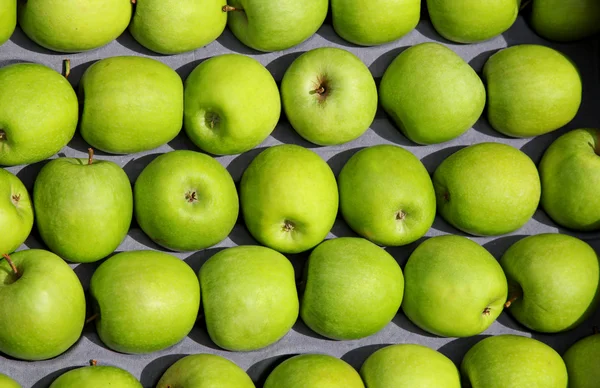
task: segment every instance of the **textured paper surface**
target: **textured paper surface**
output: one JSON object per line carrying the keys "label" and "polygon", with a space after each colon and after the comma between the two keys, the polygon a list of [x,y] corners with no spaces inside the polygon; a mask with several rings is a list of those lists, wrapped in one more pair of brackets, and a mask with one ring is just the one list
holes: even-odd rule
{"label": "textured paper surface", "polygon": [[[107,46],[92,52],[68,55],[50,52],[34,44],[18,29],[10,41],[0,47],[0,66],[22,61],[44,63],[60,72],[63,58],[70,58],[72,63],[71,81],[75,86],[86,68],[99,59],[120,55],[151,56],[173,67],[184,79],[203,59],[225,53],[234,52],[252,56],[264,64],[279,82],[290,63],[301,53],[313,48],[327,46],[344,48],[356,54],[364,61],[378,82],[390,62],[407,47],[426,41],[437,41],[449,46],[480,72],[487,58],[499,49],[517,44],[532,43],[551,46],[570,56],[579,67],[584,81],[584,101],[577,118],[565,128],[551,134],[531,139],[509,139],[492,130],[483,118],[463,136],[450,142],[434,146],[417,146],[401,135],[381,110],[367,133],[357,140],[342,146],[318,147],[302,140],[284,120],[263,144],[245,154],[218,158],[237,182],[250,161],[265,147],[283,143],[295,143],[311,149],[327,161],[336,174],[350,157],[361,148],[377,144],[395,144],[406,148],[419,157],[431,173],[445,157],[464,146],[487,141],[511,144],[525,152],[537,163],[546,147],[559,135],[570,129],[585,127],[600,127],[599,42],[594,40],[568,44],[551,44],[535,35],[521,17],[509,31],[487,42],[471,45],[456,45],[444,40],[433,29],[429,21],[422,21],[414,31],[395,43],[369,48],[361,48],[346,42],[337,36],[330,25],[324,25],[311,39],[292,49],[276,53],[259,53],[244,46],[227,30],[218,40],[195,52],[174,56],[155,55],[142,47],[127,33]],[[406,343],[419,343],[440,351],[458,364],[467,350],[485,336],[506,333],[518,334],[538,339],[552,346],[561,353],[577,340],[591,333],[593,324],[600,324],[600,313],[571,332],[558,335],[530,334],[505,313],[482,335],[466,339],[441,338],[426,334],[417,328],[400,312],[386,328],[377,334],[361,340],[337,342],[322,338],[310,331],[301,321],[278,343],[256,352],[238,353],[223,351],[211,342],[202,323],[198,323],[191,333],[180,343],[170,349],[147,355],[123,355],[104,348],[92,325],[86,327],[80,340],[67,352],[52,360],[30,363],[0,357],[0,372],[10,375],[25,387],[45,388],[59,375],[72,368],[87,365],[89,359],[125,368],[140,379],[144,387],[153,387],[162,373],[174,362],[185,355],[197,353],[213,353],[229,358],[247,371],[260,387],[269,371],[287,356],[300,353],[325,353],[341,358],[358,368],[371,353],[387,344]],[[498,257],[513,243],[525,236],[545,232],[567,232],[558,227],[539,209],[532,220],[520,230],[508,236],[492,238],[472,238]],[[133,182],[145,166],[159,154],[176,149],[197,149],[182,132],[176,139],[156,150],[132,155],[114,156],[97,152],[97,158],[111,160],[122,166]],[[200,252],[175,254],[197,270],[215,252],[230,246],[256,243],[242,224],[238,224],[227,240],[214,247]],[[134,224],[129,234],[118,250],[159,249]],[[22,179],[30,190],[37,174],[44,162],[24,167],[7,168]],[[70,157],[85,157],[88,145],[77,135],[59,154]],[[462,234],[438,217],[427,235]],[[86,288],[97,264],[72,266]],[[403,265],[418,243],[404,247],[387,249]],[[354,235],[342,220],[338,220],[329,237]],[[598,251],[600,247],[600,233],[577,235],[587,241]],[[307,254],[290,257],[298,275]],[[34,233],[21,249],[43,247]]]}

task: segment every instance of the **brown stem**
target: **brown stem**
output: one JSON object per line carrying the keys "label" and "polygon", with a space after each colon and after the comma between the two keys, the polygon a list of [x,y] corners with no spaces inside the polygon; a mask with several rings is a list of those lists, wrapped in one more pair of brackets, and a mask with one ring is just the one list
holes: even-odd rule
{"label": "brown stem", "polygon": [[68,78],[70,74],[71,70],[71,63],[70,59],[66,59],[64,60],[63,61],[63,74],[65,78]]}
{"label": "brown stem", "polygon": [[93,160],[94,152],[92,148],[88,148],[88,165],[92,165],[93,164]]}
{"label": "brown stem", "polygon": [[519,293],[514,293],[507,301],[504,305],[505,308],[509,308],[512,304],[513,303],[521,297],[521,294]]}
{"label": "brown stem", "polygon": [[92,322],[98,318],[100,316],[97,314],[95,314],[93,315],[86,320],[85,323],[86,325]]}
{"label": "brown stem", "polygon": [[319,95],[323,95],[325,92],[325,88],[322,86],[318,87],[320,88],[314,90],[313,92],[319,94]]}
{"label": "brown stem", "polygon": [[531,2],[531,0],[527,0],[522,3],[519,11],[523,11]]}
{"label": "brown stem", "polygon": [[15,275],[17,275],[19,274],[17,269],[14,263],[11,259],[8,254],[2,254],[2,256],[9,264],[13,271]]}
{"label": "brown stem", "polygon": [[91,361],[90,359],[90,366],[97,366],[97,360],[92,359]]}
{"label": "brown stem", "polygon": [[131,4],[134,4],[135,5],[137,1],[135,0],[131,0]]}
{"label": "brown stem", "polygon": [[229,12],[238,11],[243,12],[243,9],[239,8],[236,8],[229,5],[226,5],[222,7],[222,11],[225,12]]}

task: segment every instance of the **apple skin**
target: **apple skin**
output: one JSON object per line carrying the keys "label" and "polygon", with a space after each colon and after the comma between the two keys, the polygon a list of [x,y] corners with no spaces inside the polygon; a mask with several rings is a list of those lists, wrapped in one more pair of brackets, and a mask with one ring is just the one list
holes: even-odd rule
{"label": "apple skin", "polygon": [[22,388],[20,384],[19,384],[14,380],[8,376],[0,373],[0,386],[3,388]]}
{"label": "apple skin", "polygon": [[54,70],[42,65],[29,63],[19,63],[0,68],[0,165],[11,166],[36,163],[50,157],[62,149],[72,138],[77,127],[79,107],[76,93],[66,79]]}
{"label": "apple skin", "polygon": [[600,129],[577,129],[566,133],[554,141],[545,152],[539,165],[539,170],[542,187],[541,205],[545,211],[556,223],[571,229],[581,231],[594,231],[600,229],[600,199],[596,194],[600,188]]}
{"label": "apple skin", "polygon": [[2,238],[0,241],[0,254],[13,252],[23,244],[31,232],[34,220],[34,215],[33,206],[28,191],[18,177],[6,170],[0,168],[0,197],[2,200],[0,203],[0,235]]}
{"label": "apple skin", "polygon": [[202,303],[208,331],[211,338],[219,347],[232,351],[250,351],[260,349],[279,341],[292,327],[298,318],[299,304],[295,280],[294,268],[288,259],[277,251],[262,246],[238,246],[221,251],[214,255],[202,266],[199,276],[202,293]]}
{"label": "apple skin", "polygon": [[349,340],[367,337],[381,330],[394,318],[402,302],[404,287],[404,281],[401,268],[392,256],[384,250],[365,239],[347,237],[327,240],[314,249],[307,262],[305,272],[305,288],[302,298],[300,315],[307,326],[317,333],[329,338],[339,340]]}
{"label": "apple skin", "polygon": [[186,79],[185,89],[184,127],[188,136],[200,149],[215,155],[230,155],[242,153],[252,149],[264,141],[275,128],[279,119],[281,108],[280,94],[275,81],[267,69],[255,59],[239,54],[223,54],[209,59],[198,65]]}
{"label": "apple skin", "polygon": [[[368,68],[358,57],[346,50],[330,47],[323,47],[308,51],[296,59],[287,70],[282,80],[281,95],[286,116],[293,128],[306,140],[319,145],[338,145],[357,139],[368,129],[375,117],[378,101],[376,84]],[[315,92],[322,87],[324,92]]]}
{"label": "apple skin", "polygon": [[331,0],[331,9],[334,29],[338,35],[347,41],[361,46],[373,46],[388,43],[396,40],[407,34],[415,28],[420,21],[421,5],[421,0],[381,0],[367,1],[343,0]]}
{"label": "apple skin", "polygon": [[[472,67],[453,51],[442,44],[429,42],[412,46],[398,55],[384,73],[379,90],[382,107],[391,117],[402,133],[409,139],[418,144],[433,144],[442,143],[460,136],[473,126],[481,115],[485,107],[486,95],[483,83]],[[433,56],[436,60],[432,61]]]}
{"label": "apple skin", "polygon": [[289,358],[275,368],[268,377],[263,388],[305,388],[309,387],[330,388],[364,388],[364,385],[359,375],[355,369],[344,361],[329,355],[319,354],[302,354]]}
{"label": "apple skin", "polygon": [[568,42],[580,40],[594,35],[600,32],[600,3],[596,0],[537,0],[532,3],[531,23],[534,30],[541,36],[547,39],[560,42]]}
{"label": "apple skin", "polygon": [[1,45],[8,41],[15,29],[17,22],[17,0],[0,0],[0,45]]}
{"label": "apple skin", "polygon": [[442,354],[425,346],[414,344],[400,344],[388,346],[377,351],[367,358],[361,369],[360,373],[367,388],[412,388],[416,387],[423,388],[461,388],[459,371],[452,361]]}
{"label": "apple skin", "polygon": [[506,277],[496,259],[484,248],[475,242],[464,237],[453,235],[445,235],[431,238],[419,245],[409,258],[404,270],[405,282],[405,290],[402,308],[407,317],[417,326],[433,334],[446,337],[468,337],[482,333],[493,323],[502,312],[507,296],[508,289]]}
{"label": "apple skin", "polygon": [[197,354],[184,357],[173,364],[162,376],[156,388],[176,388],[180,387],[207,388],[255,388],[254,384],[246,372],[230,360],[220,356],[212,354]]}
{"label": "apple skin", "polygon": [[328,10],[328,0],[305,0],[300,3],[295,0],[279,0],[275,7],[271,1],[261,0],[229,0],[227,4],[237,10],[228,12],[228,27],[239,40],[247,46],[256,50],[265,52],[280,51],[296,46],[315,34],[325,20]]}
{"label": "apple skin", "polygon": [[129,29],[133,37],[141,44],[152,51],[162,54],[177,54],[195,50],[210,43],[219,37],[226,27],[227,15],[221,8],[226,5],[226,0],[203,0],[188,2],[177,0],[138,0]]}
{"label": "apple skin", "polygon": [[427,0],[427,5],[432,24],[438,33],[448,40],[459,43],[474,43],[488,40],[503,33],[513,25],[519,13],[520,0],[493,0],[489,1],[473,0],[456,1],[452,0]]}
{"label": "apple skin", "polygon": [[461,364],[461,373],[464,379],[468,381],[470,388],[503,388],[510,387],[545,388],[567,388],[567,371],[565,365],[560,356],[556,351],[547,345],[537,340],[521,336],[507,334],[488,337],[479,342],[468,351]]}
{"label": "apple skin", "polygon": [[483,68],[483,78],[486,83],[488,96],[487,115],[491,126],[497,131],[510,137],[533,137],[554,131],[569,123],[577,115],[582,99],[582,81],[578,70],[573,62],[563,54],[551,48],[539,45],[523,44],[504,49],[491,56]]}
{"label": "apple skin", "polygon": [[131,374],[127,371],[118,367],[108,366],[89,366],[72,370],[65,373],[60,376],[51,384],[49,388],[104,388],[108,386],[113,386],[121,388],[142,388],[141,383]]}
{"label": "apple skin", "polygon": [[243,216],[247,227],[254,238],[263,245],[284,253],[298,253],[311,249],[326,238],[336,219],[339,201],[337,184],[333,173],[328,165],[316,153],[296,145],[286,144],[270,147],[260,153],[250,164],[242,176],[240,187],[240,196]]}
{"label": "apple skin", "polygon": [[95,262],[114,252],[127,235],[133,215],[133,196],[130,182],[125,172],[116,164],[109,161],[93,160],[90,166],[87,159],[58,158],[45,165],[37,176],[34,186],[34,205],[38,230],[43,240],[52,251],[66,260],[80,263]]}
{"label": "apple skin", "polygon": [[480,236],[492,236],[505,234],[517,230],[527,223],[537,209],[541,193],[540,180],[536,166],[528,156],[514,147],[499,143],[490,143],[486,142],[470,146],[456,152],[443,161],[433,174],[433,182],[436,194],[438,212],[447,221],[455,227],[467,233]]}
{"label": "apple skin", "polygon": [[154,149],[172,140],[181,130],[183,118],[183,82],[177,73],[165,64],[150,58],[127,56],[119,56],[100,60],[87,69],[80,82],[80,93],[83,97],[83,109],[80,126],[81,135],[87,143],[100,150],[115,154],[128,154]]}
{"label": "apple skin", "polygon": [[0,352],[18,359],[32,361],[44,360],[58,356],[68,349],[79,339],[84,325],[86,310],[85,298],[83,288],[75,273],[61,258],[46,250],[32,249],[17,252],[10,256],[20,275],[16,280],[7,260],[0,260]]}
{"label": "apple skin", "polygon": [[342,169],[338,177],[338,182],[340,197],[340,210],[345,220],[356,233],[379,245],[398,246],[409,244],[424,236],[433,223],[436,212],[436,202],[435,193],[430,176],[423,164],[409,151],[394,145],[376,145],[362,150],[353,155]]}
{"label": "apple skin", "polygon": [[130,21],[132,13],[132,5],[131,0],[103,0],[91,2],[84,0],[30,0],[18,2],[18,23],[27,36],[41,46],[59,52],[72,53],[90,50],[104,46],[118,37],[125,31]]}
{"label": "apple skin", "polygon": [[570,347],[563,356],[567,368],[569,379],[569,388],[595,388],[600,380],[600,370],[597,365],[600,365],[600,334],[595,334],[580,340]]}
{"label": "apple skin", "polygon": [[134,206],[136,219],[142,230],[156,243],[174,251],[192,251],[207,248],[225,239],[234,227],[239,213],[239,200],[234,181],[228,171],[214,159],[207,155],[195,151],[179,150],[162,154],[150,163],[139,176],[134,186]]}
{"label": "apple skin", "polygon": [[510,296],[518,298],[510,304],[509,311],[520,323],[532,330],[545,333],[556,333],[572,329],[580,324],[595,312],[600,298],[600,263],[594,249],[582,240],[568,235],[548,233],[527,237],[513,244],[505,253],[500,261],[508,280]]}
{"label": "apple skin", "polygon": [[102,342],[112,350],[123,353],[136,354],[149,353],[165,349],[181,341],[191,330],[197,318],[200,302],[200,288],[196,274],[186,263],[169,254],[153,251],[130,251],[116,254],[101,264],[91,278],[90,293],[94,302],[94,310],[98,317],[95,321],[97,331]]}

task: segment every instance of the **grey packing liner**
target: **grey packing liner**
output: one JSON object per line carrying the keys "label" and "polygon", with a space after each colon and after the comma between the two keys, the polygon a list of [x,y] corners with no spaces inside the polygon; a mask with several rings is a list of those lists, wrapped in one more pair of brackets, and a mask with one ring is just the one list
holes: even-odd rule
{"label": "grey packing liner", "polygon": [[[290,63],[302,53],[317,47],[337,47],[349,50],[361,58],[378,82],[391,61],[407,47],[420,43],[434,41],[447,45],[480,72],[488,57],[503,47],[529,43],[550,46],[566,54],[576,62],[584,81],[584,99],[578,116],[566,127],[553,133],[531,139],[509,139],[492,130],[483,117],[474,127],[461,137],[450,142],[433,146],[418,146],[403,137],[380,109],[371,127],[361,138],[342,146],[318,147],[301,139],[283,119],[270,137],[258,147],[244,154],[217,158],[238,182],[249,161],[267,147],[283,143],[294,143],[311,149],[327,161],[336,174],[350,157],[362,148],[378,144],[394,144],[406,148],[420,158],[429,171],[433,172],[442,160],[464,146],[482,142],[499,142],[509,144],[525,152],[537,163],[545,149],[556,137],[570,129],[600,126],[599,41],[594,39],[570,44],[556,44],[545,41],[533,33],[521,16],[511,29],[490,41],[469,45],[457,45],[443,39],[435,31],[429,21],[423,20],[414,31],[394,43],[368,48],[354,46],[338,37],[327,23],[311,39],[296,47],[282,52],[260,53],[245,47],[227,30],[214,42],[196,51],[176,56],[159,56],[141,47],[127,32],[111,44],[91,52],[68,55],[51,52],[33,44],[18,28],[9,42],[0,47],[0,66],[23,61],[42,63],[61,72],[63,58],[70,58],[72,65],[70,80],[76,86],[84,71],[97,60],[113,56],[130,55],[152,57],[172,67],[184,78],[204,59],[224,53],[239,53],[253,57],[265,65],[279,83]],[[331,341],[313,333],[299,320],[292,329],[280,342],[261,350],[247,353],[229,352],[220,349],[210,341],[202,322],[198,322],[193,330],[182,342],[167,350],[145,355],[128,355],[116,353],[103,346],[91,324],[86,327],[80,340],[68,351],[55,359],[31,363],[0,357],[0,372],[10,375],[25,387],[45,388],[59,375],[70,369],[86,365],[90,359],[96,359],[100,364],[115,365],[126,369],[140,379],[144,387],[153,387],[162,373],[174,362],[185,355],[199,353],[210,353],[223,356],[242,366],[260,387],[271,369],[288,356],[301,353],[325,353],[341,358],[357,368],[374,351],[388,344],[417,343],[439,350],[458,364],[467,350],[486,336],[509,333],[532,337],[547,343],[561,353],[577,340],[591,333],[593,325],[600,323],[600,310],[594,317],[570,332],[556,335],[543,335],[527,331],[505,313],[482,335],[463,339],[434,337],[415,327],[401,312],[381,332],[367,338],[351,341]],[[520,230],[510,235],[491,238],[472,238],[498,257],[512,244],[525,236],[549,232],[572,233],[557,226],[539,209],[532,219]],[[176,139],[156,150],[131,155],[117,156],[97,152],[97,158],[114,161],[123,167],[133,182],[145,166],[159,154],[175,150],[187,149],[198,150],[182,132]],[[257,244],[240,221],[227,239],[216,246],[199,252],[173,254],[186,261],[196,272],[207,259],[220,250],[237,245]],[[462,234],[438,217],[426,237],[405,247],[386,248],[402,266],[418,244],[428,237],[445,234]],[[160,250],[134,223],[126,239],[117,250],[124,251],[145,249]],[[27,166],[7,168],[19,176],[30,190],[43,162]],[[86,157],[87,144],[77,135],[58,155],[70,157]],[[86,288],[97,264],[72,265]],[[353,232],[339,218],[328,237],[354,236]],[[600,234],[575,234],[600,251]],[[44,247],[34,231],[21,249]],[[307,254],[289,256],[299,275]]]}

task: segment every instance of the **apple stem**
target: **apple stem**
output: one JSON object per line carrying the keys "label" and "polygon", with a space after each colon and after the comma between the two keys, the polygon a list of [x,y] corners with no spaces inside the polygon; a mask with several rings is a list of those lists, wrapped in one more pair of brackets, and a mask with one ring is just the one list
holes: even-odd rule
{"label": "apple stem", "polygon": [[94,152],[92,148],[88,148],[88,165],[92,165],[93,164],[93,160]]}
{"label": "apple stem", "polygon": [[519,294],[514,294],[514,295],[510,297],[504,305],[505,308],[509,308],[512,304],[513,303],[520,298],[521,295]]}
{"label": "apple stem", "polygon": [[63,60],[63,74],[65,78],[68,78],[71,72],[71,63],[70,59],[67,59]]}
{"label": "apple stem", "polygon": [[97,360],[93,359],[91,360],[90,361],[90,366],[97,366]]}
{"label": "apple stem", "polygon": [[531,2],[531,0],[527,0],[523,2],[521,6],[519,11],[523,11]]}
{"label": "apple stem", "polygon": [[238,11],[242,12],[244,10],[240,8],[236,8],[229,5],[226,5],[222,7],[222,11],[225,12],[229,12]]}
{"label": "apple stem", "polygon": [[9,264],[13,271],[15,275],[17,275],[19,274],[17,269],[14,263],[11,259],[8,254],[2,254],[2,256]]}
{"label": "apple stem", "polygon": [[96,320],[99,316],[98,314],[94,314],[85,321],[85,324],[88,324]]}
{"label": "apple stem", "polygon": [[135,0],[131,0],[131,4],[136,4],[137,1]]}

